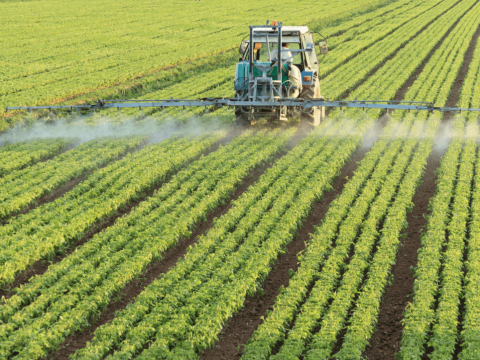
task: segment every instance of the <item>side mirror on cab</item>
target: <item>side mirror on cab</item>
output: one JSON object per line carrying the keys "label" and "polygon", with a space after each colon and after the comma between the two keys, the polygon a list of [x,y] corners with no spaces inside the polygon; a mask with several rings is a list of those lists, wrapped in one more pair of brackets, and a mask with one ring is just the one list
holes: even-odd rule
{"label": "side mirror on cab", "polygon": [[325,40],[320,42],[319,45],[320,49],[320,53],[323,55],[327,54],[328,52],[327,42],[326,39]]}
{"label": "side mirror on cab", "polygon": [[240,45],[239,50],[240,55],[242,55],[243,56],[248,47],[248,42],[244,41],[242,41]]}

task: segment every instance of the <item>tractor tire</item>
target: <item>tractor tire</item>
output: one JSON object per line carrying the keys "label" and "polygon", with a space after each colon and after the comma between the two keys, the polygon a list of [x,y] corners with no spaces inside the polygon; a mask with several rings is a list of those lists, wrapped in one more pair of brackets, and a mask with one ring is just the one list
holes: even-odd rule
{"label": "tractor tire", "polygon": [[[307,121],[315,127],[319,125],[325,116],[325,107],[313,107],[313,110],[309,113],[302,113],[302,119]],[[320,86],[319,81],[317,78],[315,81],[315,87],[305,88],[300,97],[306,100],[309,100],[315,98],[321,98],[320,91]]]}
{"label": "tractor tire", "polygon": [[248,120],[248,116],[239,108],[241,107],[235,107],[235,118],[236,126],[251,126],[251,122]]}

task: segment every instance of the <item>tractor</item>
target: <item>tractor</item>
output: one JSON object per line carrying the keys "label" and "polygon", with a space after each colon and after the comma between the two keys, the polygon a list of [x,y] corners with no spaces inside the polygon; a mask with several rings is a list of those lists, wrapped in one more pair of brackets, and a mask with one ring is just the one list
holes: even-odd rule
{"label": "tractor", "polygon": [[[320,93],[319,70],[319,60],[314,39],[314,33],[310,32],[307,26],[283,26],[275,20],[270,26],[268,20],[266,26],[249,26],[249,41],[242,40],[239,48],[240,58],[236,65],[234,87],[237,99],[247,100],[254,106],[235,106],[235,120],[238,125],[247,125],[252,124],[262,118],[271,121],[285,121],[298,114],[304,119],[308,120],[313,126],[318,126],[325,116],[325,107],[315,106],[306,110],[301,110],[293,101],[291,106],[272,107],[268,105],[262,106],[262,103],[296,99],[312,100],[310,99],[324,100]],[[325,55],[328,51],[326,38],[319,45],[319,53]]]}

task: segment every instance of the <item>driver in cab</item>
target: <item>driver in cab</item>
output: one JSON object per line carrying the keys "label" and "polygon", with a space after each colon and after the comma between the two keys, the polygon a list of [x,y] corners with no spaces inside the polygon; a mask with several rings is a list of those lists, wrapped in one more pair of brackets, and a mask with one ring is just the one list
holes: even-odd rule
{"label": "driver in cab", "polygon": [[[286,62],[286,64],[282,66],[283,71],[288,74],[288,71],[291,67],[293,61],[292,57],[292,53],[290,52],[288,48],[289,44],[287,43],[282,43],[281,56],[282,60],[282,64]],[[273,51],[273,60],[276,60],[278,56],[278,51]]]}

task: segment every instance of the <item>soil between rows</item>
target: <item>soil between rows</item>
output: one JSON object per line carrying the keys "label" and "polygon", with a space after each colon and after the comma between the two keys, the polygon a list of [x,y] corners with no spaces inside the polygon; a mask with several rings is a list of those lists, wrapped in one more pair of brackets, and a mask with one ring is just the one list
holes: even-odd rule
{"label": "soil between rows", "polygon": [[[445,106],[448,107],[456,107],[459,99],[464,80],[467,75],[473,56],[476,44],[480,35],[480,25],[476,31],[473,37],[465,54],[463,63],[461,67],[454,83],[451,89],[450,94]],[[454,114],[451,112],[445,112],[443,118],[445,120],[453,117]]]}
{"label": "soil between rows", "polygon": [[243,308],[235,315],[227,321],[222,331],[219,335],[219,339],[211,349],[205,350],[201,356],[201,360],[234,359],[240,359],[243,347],[254,332],[263,321],[260,317],[264,315],[267,310],[271,310],[281,286],[287,287],[289,280],[288,273],[290,269],[297,271],[299,265],[297,256],[305,247],[305,243],[315,231],[314,227],[318,225],[324,217],[331,203],[343,190],[346,183],[353,175],[358,163],[370,149],[374,142],[378,139],[381,129],[386,123],[386,117],[382,117],[365,137],[363,145],[355,152],[351,158],[343,167],[340,174],[332,184],[332,190],[325,193],[321,199],[313,204],[309,215],[303,223],[296,237],[287,247],[287,252],[278,258],[277,262],[263,284],[264,295],[246,299]]}

